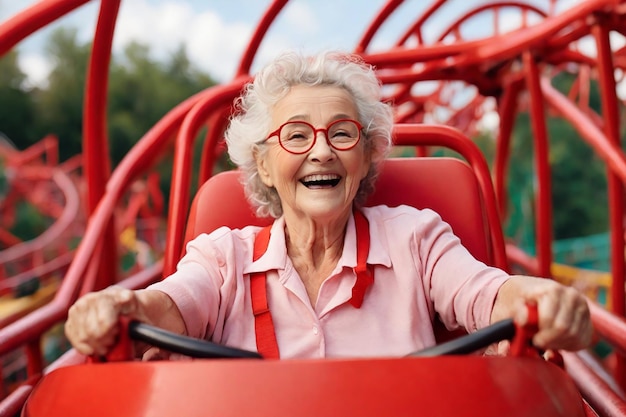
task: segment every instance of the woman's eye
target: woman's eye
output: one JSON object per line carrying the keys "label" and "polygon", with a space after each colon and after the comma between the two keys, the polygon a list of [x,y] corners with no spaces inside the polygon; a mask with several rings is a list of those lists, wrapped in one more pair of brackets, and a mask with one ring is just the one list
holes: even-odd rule
{"label": "woman's eye", "polygon": [[308,137],[304,134],[299,132],[293,132],[289,134],[287,138],[288,141],[293,141],[306,140],[307,138]]}
{"label": "woman's eye", "polygon": [[333,132],[332,137],[343,137],[350,136],[348,132],[347,131],[339,130],[341,131],[337,131]]}
{"label": "woman's eye", "polygon": [[349,131],[345,130],[338,130],[333,132],[331,137],[330,138],[332,141],[337,143],[342,142],[349,142],[353,140],[354,139],[354,135]]}

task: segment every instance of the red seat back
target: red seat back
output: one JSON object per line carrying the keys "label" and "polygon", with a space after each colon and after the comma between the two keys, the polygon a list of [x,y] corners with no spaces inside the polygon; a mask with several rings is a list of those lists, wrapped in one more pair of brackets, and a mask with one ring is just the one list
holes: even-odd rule
{"label": "red seat back", "polygon": [[[403,204],[421,208],[430,208],[439,213],[474,256],[487,264],[493,264],[486,218],[481,195],[475,175],[467,163],[455,158],[414,157],[410,158],[392,158],[385,161],[374,193],[370,197],[366,205],[384,204],[394,206]],[[193,201],[185,235],[185,243],[200,233],[207,233],[221,226],[239,228],[249,225],[268,225],[272,219],[261,219],[256,217],[245,197],[238,170],[218,173],[202,185]]]}

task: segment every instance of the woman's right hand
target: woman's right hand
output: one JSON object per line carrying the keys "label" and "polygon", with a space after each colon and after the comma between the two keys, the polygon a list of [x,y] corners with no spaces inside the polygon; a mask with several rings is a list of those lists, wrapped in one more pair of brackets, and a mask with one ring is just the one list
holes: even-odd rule
{"label": "woman's right hand", "polygon": [[67,321],[65,325],[65,333],[70,342],[76,350],[85,355],[104,355],[108,353],[115,343],[119,332],[119,316],[124,315],[144,322],[140,300],[136,292],[117,286],[113,286],[101,291],[86,294],[82,297],[69,309]]}

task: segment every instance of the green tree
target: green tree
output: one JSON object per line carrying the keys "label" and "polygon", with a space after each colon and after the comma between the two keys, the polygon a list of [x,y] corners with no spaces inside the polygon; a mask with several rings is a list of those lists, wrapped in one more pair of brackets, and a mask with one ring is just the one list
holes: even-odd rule
{"label": "green tree", "polygon": [[[147,46],[132,42],[125,50],[122,56],[112,62],[110,82],[109,125],[111,152],[113,164],[117,164],[138,140],[173,108],[192,95],[215,84],[211,77],[194,68],[187,56],[186,50],[181,46],[164,64],[153,59]],[[167,200],[169,193],[169,186],[171,174],[171,159],[173,152],[169,152],[155,168],[159,172],[161,179],[161,187]],[[199,161],[195,160],[193,165],[198,167]],[[194,178],[198,169],[194,169]]]}
{"label": "green tree", "polygon": [[151,58],[148,47],[133,42],[126,48],[122,57],[112,63],[110,82],[109,122],[112,158],[116,165],[128,151],[145,133],[174,107],[190,96],[214,84],[210,77],[194,69],[182,47],[164,65]]}
{"label": "green tree", "polygon": [[25,86],[26,76],[20,69],[18,65],[18,51],[12,51],[0,58],[0,106],[3,110],[0,113],[0,132],[7,136],[9,139],[21,149],[25,148],[32,144],[38,140],[37,135],[33,128],[35,119],[35,105],[33,101],[31,91]]}
{"label": "green tree", "polygon": [[[606,168],[604,163],[567,120],[559,117],[553,117],[549,119],[550,155],[550,162],[552,169],[552,201],[554,209],[553,225],[555,238],[560,239],[585,236],[608,231],[608,209]],[[576,75],[563,70],[553,78],[552,85],[566,96],[576,81]],[[596,113],[602,114],[600,90],[597,82],[593,79],[590,85],[587,106]]]}
{"label": "green tree", "polygon": [[533,156],[534,148],[532,140],[532,132],[528,113],[522,113],[517,115],[512,136],[509,169],[507,173],[507,186],[509,201],[507,205],[507,214],[504,227],[505,234],[526,249],[531,248],[534,244],[534,195]]}
{"label": "green tree", "polygon": [[[547,124],[549,143],[549,160],[551,172],[553,216],[553,234],[555,239],[561,239],[584,236],[605,232],[608,228],[607,190],[605,168],[604,164],[568,121],[547,113]],[[534,145],[532,127],[528,113],[520,113],[517,118],[514,130],[510,168],[508,178],[511,202],[505,230],[507,235],[526,246],[531,247],[534,239],[535,215],[534,202],[536,186],[534,172]],[[553,86],[566,95],[575,81],[575,75],[563,72],[553,78]],[[597,83],[592,83],[588,105],[596,112],[600,112],[600,97]]]}
{"label": "green tree", "polygon": [[553,224],[555,239],[563,239],[584,236],[606,232],[608,228],[608,206],[606,172],[604,164],[591,148],[580,137],[571,124],[560,118],[551,120],[550,126],[552,181],[552,202],[554,209]]}
{"label": "green tree", "polygon": [[[128,46],[121,57],[113,56],[111,60],[108,97],[108,112],[107,116],[111,157],[114,167],[136,142],[173,107],[196,92],[215,84],[211,77],[192,66],[183,47],[179,48],[165,64],[151,58],[149,47],[135,43]],[[54,63],[48,82],[48,87],[34,94],[36,106],[34,112],[37,116],[35,123],[24,124],[35,127],[33,137],[40,138],[49,133],[59,136],[61,160],[80,153],[82,149],[83,105],[87,69],[92,45],[78,42],[76,29],[61,28],[53,33],[47,45],[46,51]]]}
{"label": "green tree", "polygon": [[91,45],[78,43],[76,29],[61,28],[53,33],[47,45],[46,51],[53,62],[53,68],[49,76],[47,88],[40,91],[37,97],[37,114],[38,120],[37,127],[41,136],[51,133],[57,135],[59,139],[59,148],[60,159],[64,160],[71,156],[81,153],[82,147],[82,124],[84,88]]}

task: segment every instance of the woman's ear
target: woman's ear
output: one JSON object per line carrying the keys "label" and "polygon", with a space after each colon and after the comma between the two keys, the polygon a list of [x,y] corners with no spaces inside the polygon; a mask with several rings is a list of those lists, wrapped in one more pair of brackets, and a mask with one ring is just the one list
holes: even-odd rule
{"label": "woman's ear", "polygon": [[273,187],[273,183],[271,179],[267,165],[266,158],[264,158],[264,153],[262,156],[260,151],[254,151],[254,157],[256,162],[257,168],[258,173],[261,180],[267,187]]}

